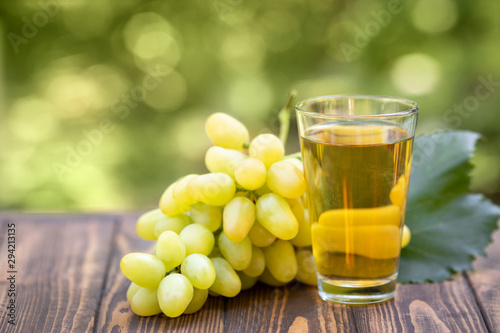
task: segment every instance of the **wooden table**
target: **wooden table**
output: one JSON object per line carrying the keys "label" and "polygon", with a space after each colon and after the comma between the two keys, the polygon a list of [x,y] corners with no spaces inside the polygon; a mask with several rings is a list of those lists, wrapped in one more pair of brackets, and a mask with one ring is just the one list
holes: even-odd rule
{"label": "wooden table", "polygon": [[[456,275],[452,281],[437,284],[417,285],[398,285],[396,299],[383,304],[367,306],[346,306],[323,302],[317,295],[316,289],[295,282],[284,288],[273,288],[260,285],[233,298],[211,297],[202,310],[195,314],[170,319],[162,315],[146,318],[134,315],[127,304],[126,293],[129,283],[119,269],[119,261],[124,254],[131,252],[152,252],[153,242],[143,241],[135,233],[136,215],[37,215],[5,214],[0,216],[0,332],[154,332],[158,331],[209,332],[331,332],[339,331],[358,332],[500,332],[500,231],[494,234],[495,241],[487,248],[488,258],[475,260],[475,272]],[[8,266],[8,224],[15,224],[15,258],[14,274]],[[8,294],[12,284],[7,279],[14,275],[16,326],[8,323]]]}

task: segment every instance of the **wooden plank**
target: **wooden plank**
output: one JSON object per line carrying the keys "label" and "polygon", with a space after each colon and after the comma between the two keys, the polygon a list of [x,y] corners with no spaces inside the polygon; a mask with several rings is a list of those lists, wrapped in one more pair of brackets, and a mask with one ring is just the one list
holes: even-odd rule
{"label": "wooden plank", "polygon": [[261,285],[256,286],[250,290],[244,291],[234,298],[211,297],[200,311],[191,315],[184,315],[177,318],[171,319],[161,315],[144,318],[132,313],[126,299],[126,291],[130,283],[119,270],[119,262],[123,255],[132,252],[143,252],[152,253],[154,242],[141,240],[135,233],[135,223],[137,216],[124,217],[121,223],[110,265],[110,269],[97,323],[97,331],[114,332],[136,332],[157,331],[180,332],[221,332],[225,331],[246,332],[304,332],[308,330],[314,332],[355,331],[350,309],[344,306],[322,302],[317,293],[317,289],[297,284],[282,288],[273,288]]}
{"label": "wooden plank", "polygon": [[113,230],[113,219],[109,217],[93,218],[85,216],[46,216],[24,215],[19,217],[11,216],[7,218],[10,223],[15,223],[16,233],[16,326],[9,324],[6,314],[7,291],[9,287],[6,264],[7,248],[4,241],[0,251],[0,298],[2,302],[0,310],[0,332],[94,332],[94,318],[98,308],[110,253],[110,246]]}
{"label": "wooden plank", "polygon": [[500,229],[493,234],[493,243],[486,248],[487,257],[478,258],[474,263],[474,267],[475,271],[467,273],[467,275],[473,288],[483,316],[490,331],[493,332],[500,330],[500,242]]}
{"label": "wooden plank", "polygon": [[355,327],[352,318],[351,309],[346,306],[323,302],[318,295],[316,288],[303,285],[297,282],[293,282],[287,286],[280,288],[274,288],[259,284],[250,290],[244,291],[235,298],[226,299],[226,330],[232,332],[355,332]]}
{"label": "wooden plank", "polygon": [[440,283],[417,285],[397,285],[396,299],[379,305],[361,306],[354,308],[354,315],[359,331],[379,332],[488,332],[471,289],[463,275],[459,274],[451,281]]}

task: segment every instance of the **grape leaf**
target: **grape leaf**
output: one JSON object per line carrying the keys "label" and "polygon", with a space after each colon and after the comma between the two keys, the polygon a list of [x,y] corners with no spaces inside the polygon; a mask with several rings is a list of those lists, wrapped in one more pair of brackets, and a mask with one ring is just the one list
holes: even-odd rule
{"label": "grape leaf", "polygon": [[413,232],[410,244],[402,250],[398,280],[402,283],[415,283],[438,282],[450,279],[454,273],[472,269],[473,256],[485,255],[484,248],[491,240],[491,234],[497,227],[497,222],[500,217],[500,208],[480,194],[468,194],[470,180],[469,173],[473,167],[469,160],[473,153],[479,134],[466,131],[449,131],[416,137],[415,142],[405,222]]}

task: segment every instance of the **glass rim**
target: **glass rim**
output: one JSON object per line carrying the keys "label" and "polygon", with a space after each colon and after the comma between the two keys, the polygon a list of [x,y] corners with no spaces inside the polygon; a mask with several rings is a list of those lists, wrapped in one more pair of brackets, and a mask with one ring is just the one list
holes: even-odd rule
{"label": "glass rim", "polygon": [[[310,98],[297,102],[294,109],[301,114],[314,115],[315,117],[326,118],[382,118],[404,116],[408,116],[418,112],[419,108],[418,104],[411,100],[399,97],[378,95],[343,94],[339,95],[328,95]],[[340,115],[320,113],[304,109],[305,104],[322,100],[340,99],[341,98],[353,98],[370,100],[385,101],[389,102],[390,101],[408,105],[408,110],[405,110],[396,112],[377,114],[356,114]]]}

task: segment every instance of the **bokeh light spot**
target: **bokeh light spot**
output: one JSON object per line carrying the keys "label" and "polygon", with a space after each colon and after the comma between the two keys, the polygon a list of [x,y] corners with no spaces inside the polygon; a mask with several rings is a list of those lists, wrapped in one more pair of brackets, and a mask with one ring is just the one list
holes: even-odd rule
{"label": "bokeh light spot", "polygon": [[438,33],[446,31],[452,28],[456,23],[458,16],[458,11],[456,3],[451,0],[418,0],[413,9],[411,17],[414,25],[420,31],[428,33]]}
{"label": "bokeh light spot", "polygon": [[92,112],[103,104],[100,99],[101,90],[100,90],[93,80],[78,74],[72,73],[67,73],[56,76],[50,80],[45,88],[45,96],[58,110],[62,117],[79,117],[88,112]]}
{"label": "bokeh light spot", "polygon": [[163,31],[149,31],[139,36],[135,45],[133,52],[138,56],[145,59],[150,58],[156,57],[160,56],[165,53],[168,48],[176,46],[175,40],[168,34]]}
{"label": "bokeh light spot", "polygon": [[14,135],[22,140],[34,142],[41,141],[46,139],[53,135],[58,123],[58,121],[54,114],[54,110],[52,106],[43,100],[33,97],[28,97],[17,100],[11,107],[7,120],[8,127],[13,135]]}
{"label": "bokeh light spot", "polygon": [[25,205],[25,196],[34,189],[42,186],[47,183],[52,171],[50,167],[51,159],[44,149],[40,149],[38,143],[17,144],[13,142],[1,150],[0,161],[0,182],[2,186],[0,193],[0,201],[4,204]]}
{"label": "bokeh light spot", "polygon": [[[134,15],[127,23],[123,31],[123,36],[125,44],[128,50],[141,60],[161,62],[162,64],[174,67],[178,62],[181,55],[181,48],[179,41],[181,38],[177,32],[166,19],[159,15],[151,12],[147,12]],[[156,61],[157,57],[160,60]]]}
{"label": "bokeh light spot", "polygon": [[425,54],[415,53],[402,56],[397,59],[391,70],[391,77],[393,85],[403,92],[408,94],[419,95],[430,93],[440,79],[441,75],[441,66],[434,58]]}

